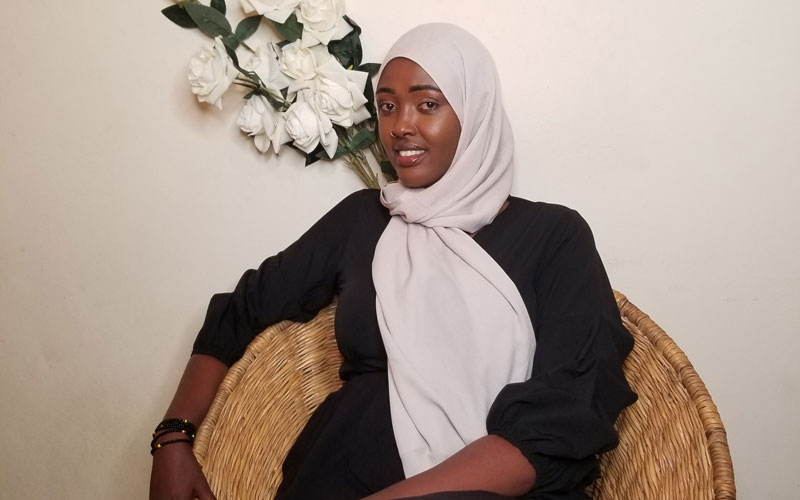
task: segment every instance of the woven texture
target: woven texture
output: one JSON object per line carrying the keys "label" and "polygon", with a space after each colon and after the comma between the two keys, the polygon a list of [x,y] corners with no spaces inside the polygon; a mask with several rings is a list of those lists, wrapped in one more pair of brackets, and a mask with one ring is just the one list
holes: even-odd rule
{"label": "woven texture", "polygon": [[[735,499],[733,471],[724,428],[716,408],[702,382],[685,355],[660,327],[618,292],[616,298],[625,326],[633,335],[635,345],[624,366],[626,376],[640,399],[622,413],[616,425],[620,435],[620,446],[601,457],[602,475],[590,489],[593,498],[600,500],[653,499]],[[267,329],[252,342],[243,357],[229,371],[196,438],[194,451],[218,500],[271,500],[281,480],[281,465],[290,447],[312,413],[328,393],[339,387],[338,370],[341,359],[333,334],[334,303],[308,323],[281,322]]]}

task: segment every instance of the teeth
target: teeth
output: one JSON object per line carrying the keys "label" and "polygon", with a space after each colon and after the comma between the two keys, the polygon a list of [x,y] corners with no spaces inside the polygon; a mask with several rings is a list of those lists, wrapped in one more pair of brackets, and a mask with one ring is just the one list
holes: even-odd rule
{"label": "teeth", "polygon": [[398,151],[399,156],[407,156],[405,157],[419,155],[424,153],[424,150],[402,150]]}

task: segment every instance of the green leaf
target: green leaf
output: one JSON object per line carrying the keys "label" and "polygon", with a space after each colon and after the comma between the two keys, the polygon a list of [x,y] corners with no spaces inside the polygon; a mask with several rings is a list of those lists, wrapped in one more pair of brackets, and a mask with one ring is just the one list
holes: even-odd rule
{"label": "green leaf", "polygon": [[364,95],[367,100],[365,107],[369,112],[372,119],[376,118],[375,101],[375,97],[372,79],[368,77],[365,87],[364,91]]}
{"label": "green leaf", "polygon": [[320,143],[312,152],[307,154],[303,152],[297,148],[302,154],[306,155],[305,166],[309,166],[309,165],[318,161],[322,159],[328,159],[327,154],[324,149],[323,145]]}
{"label": "green leaf", "polygon": [[376,139],[376,135],[374,130],[367,129],[357,132],[347,144],[342,144],[341,141],[345,140],[346,133],[343,128],[337,127],[337,132],[342,131],[339,134],[340,138],[340,143],[337,148],[334,159],[349,153],[354,153],[370,146]]}
{"label": "green leaf", "polygon": [[362,31],[361,27],[351,18],[349,16],[345,15],[346,16],[343,16],[344,20],[353,27],[353,33],[355,33],[359,37]]}
{"label": "green leaf", "polygon": [[351,151],[347,143],[348,138],[346,129],[338,125],[334,125],[334,130],[336,131],[338,140],[337,148],[334,154],[333,159],[337,159],[346,154],[351,152]]}
{"label": "green leaf", "polygon": [[234,35],[226,35],[222,37],[223,43],[227,49],[234,51],[239,46],[240,42],[238,38]]}
{"label": "green leaf", "polygon": [[161,10],[161,13],[171,21],[177,25],[184,28],[196,28],[197,25],[182,6],[178,4],[176,4]]}
{"label": "green leaf", "polygon": [[362,53],[362,48],[360,39],[361,29],[354,21],[347,16],[344,16],[345,21],[353,27],[353,30],[340,40],[331,41],[328,45],[329,50],[345,68],[355,68],[361,65]]}
{"label": "green leaf", "polygon": [[223,14],[215,9],[199,4],[186,4],[184,8],[192,19],[205,34],[213,38],[220,36],[232,35],[230,24]]}
{"label": "green leaf", "polygon": [[226,5],[225,0],[211,0],[210,5],[213,8],[219,12],[224,15],[226,14]]}
{"label": "green leaf", "polygon": [[358,49],[350,39],[345,38],[338,41],[331,41],[328,46],[330,52],[339,62],[345,69],[352,69],[357,66],[356,62],[359,56]]}
{"label": "green leaf", "polygon": [[290,42],[294,42],[302,37],[302,24],[297,19],[296,15],[292,13],[283,24],[272,21],[272,23],[280,35]]}
{"label": "green leaf", "polygon": [[241,42],[247,39],[255,33],[260,25],[262,17],[261,15],[255,15],[243,19],[237,26],[235,31],[235,35]]}
{"label": "green leaf", "polygon": [[351,151],[358,151],[367,147],[375,141],[376,135],[374,130],[365,129],[360,131],[352,138],[347,147]]}
{"label": "green leaf", "polygon": [[367,72],[370,77],[374,77],[380,69],[381,65],[380,63],[366,63],[356,68],[358,71]]}
{"label": "green leaf", "polygon": [[391,180],[397,180],[397,174],[395,170],[390,161],[386,160],[380,162],[380,167],[382,172]]}

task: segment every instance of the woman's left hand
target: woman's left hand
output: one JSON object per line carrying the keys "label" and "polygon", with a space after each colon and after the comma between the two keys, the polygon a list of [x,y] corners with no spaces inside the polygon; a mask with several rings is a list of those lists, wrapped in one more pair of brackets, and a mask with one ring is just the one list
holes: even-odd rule
{"label": "woman's left hand", "polygon": [[397,483],[362,500],[388,500],[445,491],[464,491],[479,490],[492,492],[511,497],[521,496],[533,488],[536,477],[536,471],[520,450],[498,435],[488,435],[475,441],[435,467]]}

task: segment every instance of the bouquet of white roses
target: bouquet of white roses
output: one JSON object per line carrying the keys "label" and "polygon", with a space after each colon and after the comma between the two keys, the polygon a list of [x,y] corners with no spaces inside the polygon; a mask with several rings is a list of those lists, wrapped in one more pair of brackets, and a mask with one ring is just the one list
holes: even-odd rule
{"label": "bouquet of white roses", "polygon": [[[342,158],[368,187],[379,187],[379,182],[363,151],[369,148],[388,179],[394,179],[394,173],[376,139],[376,122],[371,77],[380,67],[373,63],[362,64],[361,28],[345,14],[344,0],[239,0],[245,13],[251,15],[241,20],[234,30],[226,17],[226,0],[211,0],[208,6],[193,0],[183,0],[161,11],[167,18],[183,28],[198,28],[214,40],[190,61],[189,83],[199,102],[207,102],[221,109],[223,96],[233,84],[248,88],[238,122],[242,131],[253,137],[256,148],[264,154],[271,149],[277,154],[286,143],[305,154],[307,165],[321,159]],[[246,42],[266,20],[283,40],[279,42],[268,42],[252,47]],[[240,60],[236,49],[250,53],[246,61]]]}

